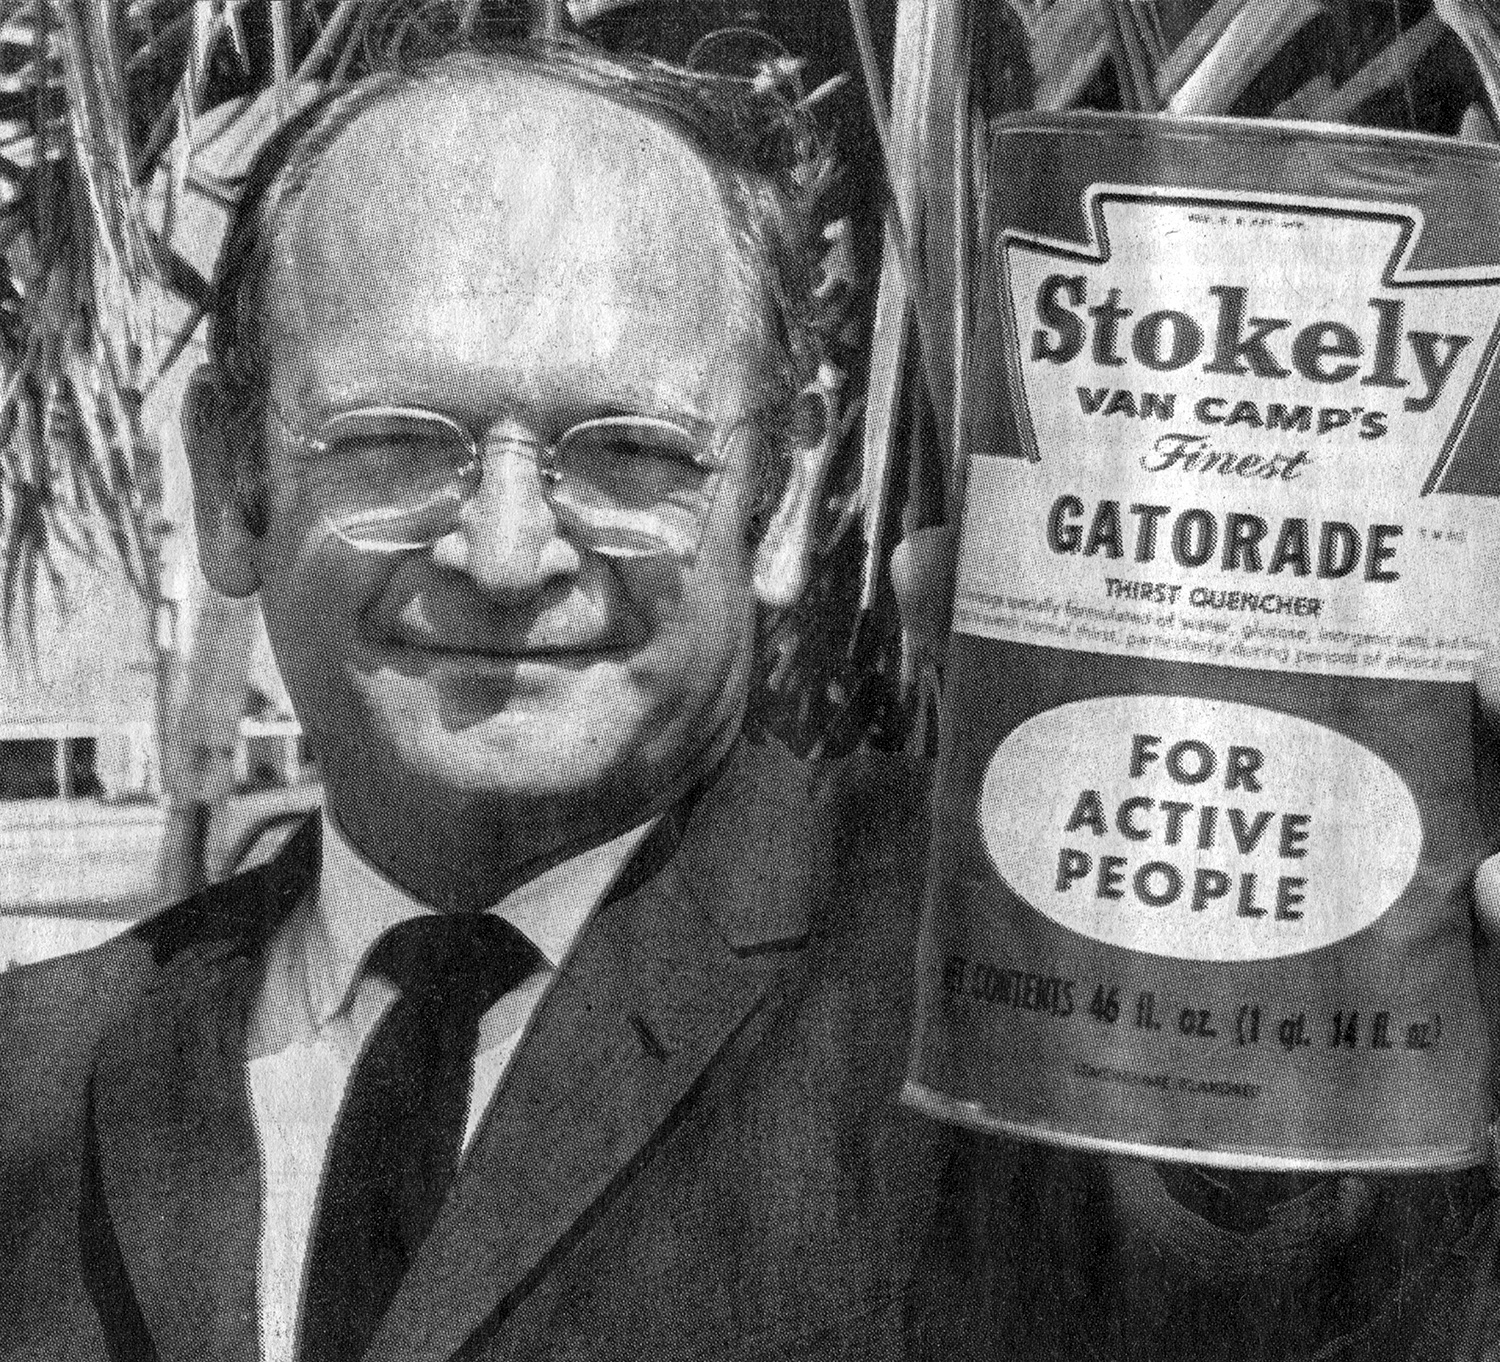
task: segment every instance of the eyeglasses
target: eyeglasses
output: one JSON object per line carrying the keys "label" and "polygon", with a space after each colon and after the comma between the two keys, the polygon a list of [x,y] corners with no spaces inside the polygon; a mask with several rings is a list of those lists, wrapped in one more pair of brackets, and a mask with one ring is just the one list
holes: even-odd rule
{"label": "eyeglasses", "polygon": [[[544,497],[562,524],[600,554],[622,558],[669,556],[688,560],[696,554],[726,460],[721,448],[705,448],[704,440],[673,421],[640,415],[591,419],[573,426],[553,443],[508,437],[497,443],[535,459]],[[401,406],[362,408],[333,414],[309,435],[301,434],[273,404],[272,413],[305,453],[313,491],[333,532],[354,547],[375,552],[405,552],[425,550],[460,526],[463,507],[480,489],[486,441],[454,418],[422,408]]]}

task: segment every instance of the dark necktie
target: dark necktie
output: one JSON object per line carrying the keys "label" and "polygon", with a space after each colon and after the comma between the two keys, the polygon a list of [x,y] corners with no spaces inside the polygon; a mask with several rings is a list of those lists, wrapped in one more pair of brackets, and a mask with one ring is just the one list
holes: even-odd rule
{"label": "dark necktie", "polygon": [[420,917],[392,929],[377,943],[366,968],[387,978],[400,992],[369,1041],[351,1079],[330,1144],[309,1252],[298,1355],[307,1362],[352,1362],[363,1355],[419,1247],[434,1222],[456,1172],[466,1120],[480,1017],[505,993],[527,977],[541,961],[537,952],[516,929],[492,914]]}

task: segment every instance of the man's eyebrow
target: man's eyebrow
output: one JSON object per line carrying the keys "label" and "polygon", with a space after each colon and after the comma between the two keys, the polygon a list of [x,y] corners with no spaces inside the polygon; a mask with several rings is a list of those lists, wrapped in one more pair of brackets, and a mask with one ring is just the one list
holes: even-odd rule
{"label": "man's eyebrow", "polygon": [[588,416],[644,416],[676,422],[691,430],[712,428],[713,421],[697,404],[678,389],[664,385],[636,387],[627,383],[624,387],[579,394],[578,407]]}

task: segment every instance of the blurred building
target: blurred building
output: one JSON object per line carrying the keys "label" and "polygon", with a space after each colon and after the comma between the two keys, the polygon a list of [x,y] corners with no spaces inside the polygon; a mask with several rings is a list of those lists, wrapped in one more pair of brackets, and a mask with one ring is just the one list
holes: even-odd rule
{"label": "blurred building", "polygon": [[155,800],[161,787],[156,737],[156,686],[150,610],[115,571],[65,562],[66,601],[61,605],[45,583],[38,588],[34,650],[28,649],[18,628],[11,647],[0,657],[0,801],[97,797],[114,801]]}
{"label": "blurred building", "polygon": [[[0,649],[0,967],[83,945],[163,899],[158,879],[167,789],[164,755],[158,727],[157,613],[125,584],[120,573],[63,561],[68,581],[66,610],[43,585],[37,602],[34,652]],[[311,776],[307,751],[252,607],[244,608],[239,682],[226,688],[227,711],[218,727],[226,750],[225,797],[244,796],[249,808],[275,792],[302,786]]]}

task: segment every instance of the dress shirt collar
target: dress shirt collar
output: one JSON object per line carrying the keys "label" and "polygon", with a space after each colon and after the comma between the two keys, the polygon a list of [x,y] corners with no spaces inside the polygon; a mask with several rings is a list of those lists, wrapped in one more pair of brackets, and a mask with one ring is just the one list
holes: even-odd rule
{"label": "dress shirt collar", "polygon": [[[306,922],[304,941],[308,1001],[312,1018],[320,1027],[350,1006],[368,956],[381,935],[399,923],[434,911],[381,874],[354,848],[325,809],[318,894]],[[604,844],[557,864],[509,894],[492,908],[533,943],[553,971],[559,968],[582,930],[652,826],[649,821]]]}

